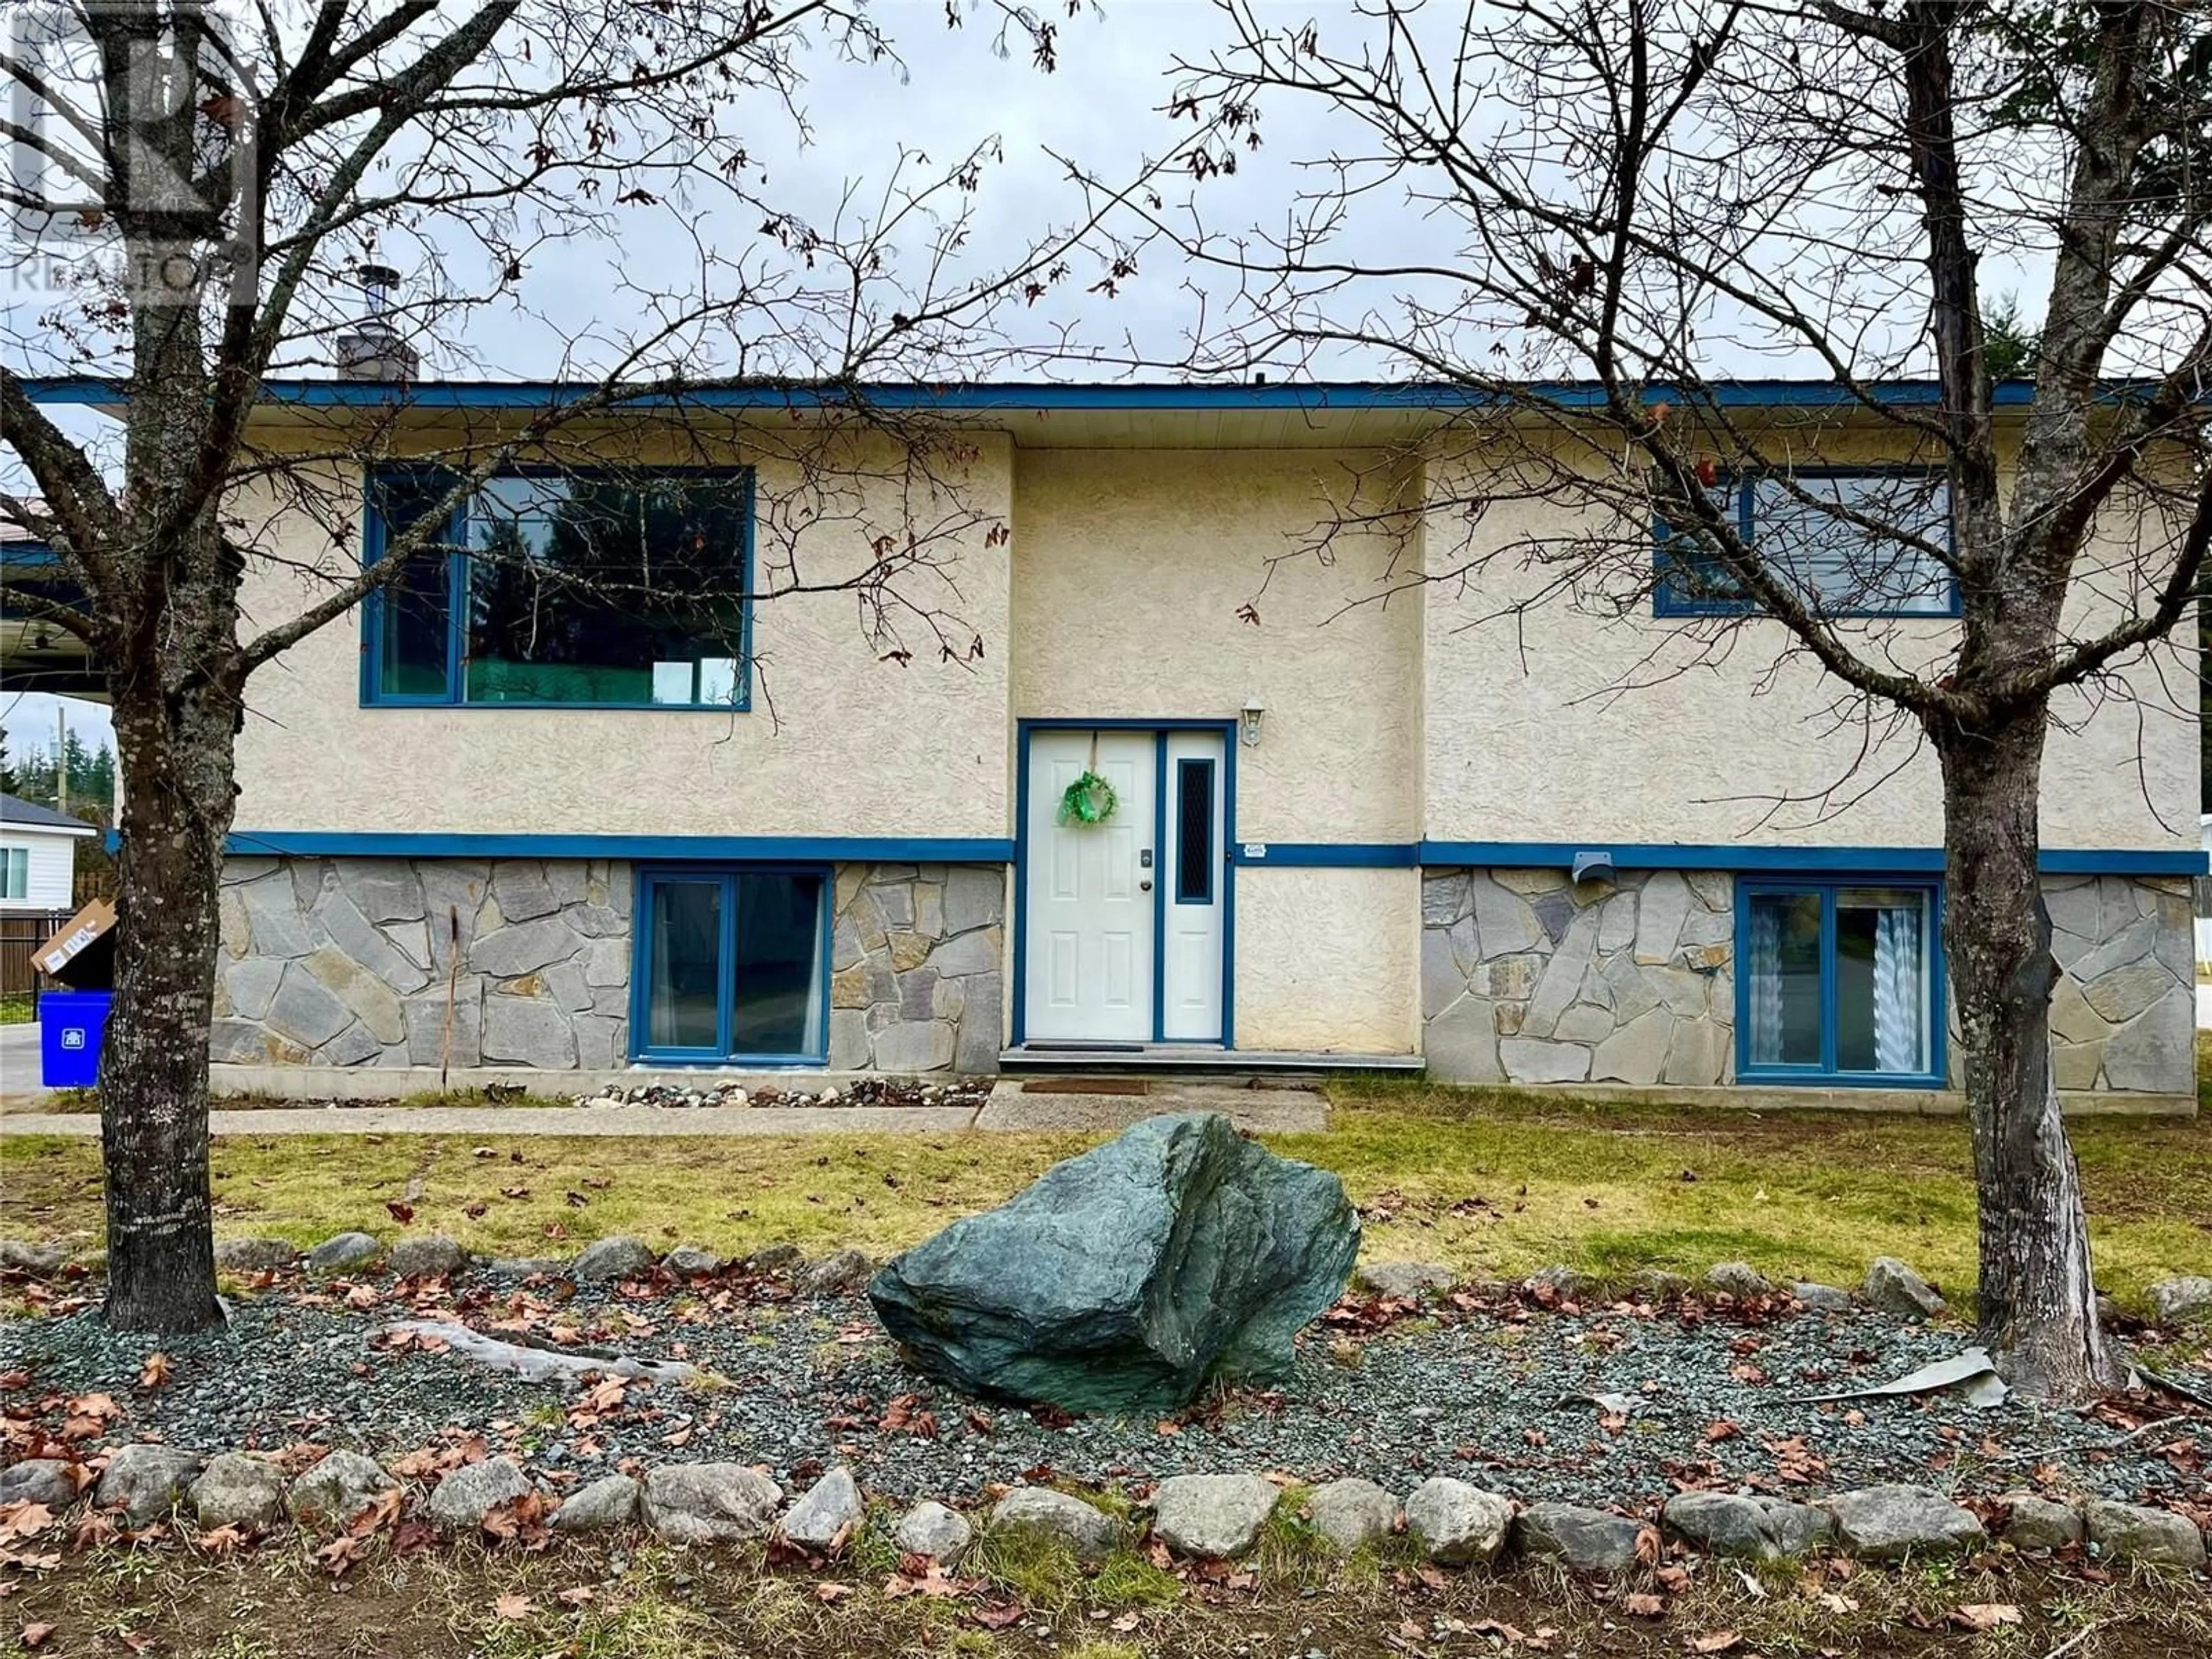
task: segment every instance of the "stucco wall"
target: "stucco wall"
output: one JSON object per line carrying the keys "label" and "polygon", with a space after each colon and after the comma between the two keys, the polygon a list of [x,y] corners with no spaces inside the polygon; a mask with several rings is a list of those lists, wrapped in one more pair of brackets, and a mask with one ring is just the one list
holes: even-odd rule
{"label": "stucco wall", "polygon": [[[897,591],[916,614],[893,613],[913,656],[908,666],[878,659],[853,592],[791,593],[757,604],[750,712],[361,708],[361,616],[356,611],[283,653],[251,681],[239,755],[238,828],[467,833],[1001,836],[1007,833],[1007,550],[977,521],[946,543],[947,569],[902,575]],[[978,513],[1003,527],[1012,486],[1010,447],[1001,435],[985,433],[975,453],[935,463],[959,488],[933,501],[881,441],[823,462],[851,498],[784,545],[775,525],[758,538],[757,580],[789,582],[791,559],[805,583],[830,584],[866,567],[872,535]],[[246,499],[240,510],[263,521],[263,544],[301,569],[261,559],[250,567],[243,603],[252,626],[287,618],[328,588],[313,572],[342,570],[357,557],[359,477],[350,473],[331,477],[329,522],[345,538],[338,545],[311,514]],[[822,492],[804,483],[801,464],[701,432],[680,455],[689,464],[757,461],[763,514]],[[934,609],[952,619],[956,658],[948,661],[917,613]],[[964,655],[971,635],[984,641],[979,659]]]}
{"label": "stucco wall", "polygon": [[1420,872],[1411,869],[1271,868],[1239,868],[1236,882],[1235,1046],[1239,1049],[1402,1054],[1415,1051],[1419,1030]]}
{"label": "stucco wall", "polygon": [[[1790,644],[1778,623],[1653,617],[1649,526],[1510,483],[1491,453],[1433,463],[1429,472],[1424,666],[1425,835],[1434,840],[1932,847],[1942,840],[1938,768],[1908,720],[1863,721],[1838,683]],[[2169,645],[2124,667],[2118,688],[2058,696],[2044,770],[2042,832],[2046,847],[2193,849],[2198,786],[2193,661]],[[1958,625],[1934,618],[1838,623],[1843,637],[1869,659],[1922,672],[1949,657]],[[2115,515],[2069,611],[2069,627],[2084,631],[2123,594],[2134,529]],[[1899,459],[1899,440],[1811,428],[1792,434],[1787,448],[1808,462],[1855,463]],[[1563,574],[1589,554],[1580,536],[1609,542],[1594,569],[1568,587]]]}
{"label": "stucco wall", "polygon": [[[1249,701],[1265,705],[1262,741],[1237,753],[1236,840],[1411,841],[1419,830],[1420,609],[1417,592],[1380,605],[1353,604],[1384,592],[1398,540],[1376,530],[1340,538],[1330,565],[1303,556],[1273,566],[1352,492],[1355,471],[1374,467],[1377,456],[1306,451],[1032,451],[1020,453],[1015,483],[1013,705],[1018,717],[1233,718]],[[1239,617],[1248,602],[1257,623]]]}

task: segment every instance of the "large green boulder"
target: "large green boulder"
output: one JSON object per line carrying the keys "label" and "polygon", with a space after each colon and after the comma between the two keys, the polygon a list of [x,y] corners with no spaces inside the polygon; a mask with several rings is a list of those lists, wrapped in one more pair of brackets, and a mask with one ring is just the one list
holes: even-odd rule
{"label": "large green boulder", "polygon": [[1186,1405],[1213,1378],[1272,1379],[1291,1367],[1294,1334],[1339,1297],[1358,1248],[1358,1221],[1335,1175],[1271,1154],[1217,1114],[1150,1118],[1096,1150],[1057,1165],[1003,1206],[957,1222],[883,1267],[868,1290],[881,1321],[924,1370],[963,1390],[1087,1412],[1160,1412]]}

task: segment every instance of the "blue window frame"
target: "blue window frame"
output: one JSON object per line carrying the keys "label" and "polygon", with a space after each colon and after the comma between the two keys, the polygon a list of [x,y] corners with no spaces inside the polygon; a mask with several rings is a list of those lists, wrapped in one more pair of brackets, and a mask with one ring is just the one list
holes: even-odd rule
{"label": "blue window frame", "polygon": [[[437,548],[418,553],[397,583],[370,596],[363,609],[362,701],[368,705],[746,710],[750,706],[754,476],[749,468],[660,467],[636,470],[520,466],[496,474],[447,516]],[[364,515],[363,559],[381,561],[390,543],[452,495],[453,475],[432,467],[391,466],[369,476]]]}
{"label": "blue window frame", "polygon": [[1941,885],[1929,878],[1873,877],[1847,880],[1737,879],[1736,887],[1737,1077],[1740,1081],[1799,1082],[1899,1087],[1942,1086],[1945,1078],[1945,964],[1941,944]]}
{"label": "blue window frame", "polygon": [[[1954,543],[1948,480],[1942,471],[1911,467],[1803,467],[1785,471],[1727,475],[1713,486],[1713,498],[1734,520],[1740,537],[1779,570],[1820,614],[1833,618],[1958,616],[1956,578],[1948,566],[1909,540],[1875,534],[1850,515],[1893,526],[1951,554]],[[1755,607],[1711,554],[1662,521],[1656,525],[1654,613],[1660,617],[1743,615]]]}
{"label": "blue window frame", "polygon": [[831,867],[826,865],[748,865],[738,866],[659,866],[641,869],[637,879],[631,986],[631,1054],[637,1060],[660,1063],[822,1064],[826,1057],[830,992]]}

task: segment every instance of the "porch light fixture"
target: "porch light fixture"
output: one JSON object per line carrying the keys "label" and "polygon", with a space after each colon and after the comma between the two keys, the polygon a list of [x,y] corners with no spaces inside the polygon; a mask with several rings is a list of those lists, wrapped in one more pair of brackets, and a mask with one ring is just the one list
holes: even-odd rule
{"label": "porch light fixture", "polygon": [[1575,884],[1593,878],[1613,881],[1617,878],[1612,856],[1608,851],[1578,851],[1574,856],[1571,866],[1571,880]]}
{"label": "porch light fixture", "polygon": [[1247,747],[1255,747],[1259,744],[1265,709],[1264,705],[1254,699],[1244,703],[1240,712],[1239,729],[1241,744]]}

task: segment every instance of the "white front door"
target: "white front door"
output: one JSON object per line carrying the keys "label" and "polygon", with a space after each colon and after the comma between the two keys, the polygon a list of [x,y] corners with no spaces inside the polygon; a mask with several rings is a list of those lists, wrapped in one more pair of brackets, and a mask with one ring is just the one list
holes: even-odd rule
{"label": "white front door", "polygon": [[[1029,807],[1025,834],[1024,1041],[1130,1044],[1220,1041],[1225,822],[1225,758],[1218,732],[1058,729],[1033,732],[1029,738]],[[1115,793],[1115,811],[1101,823],[1064,817],[1061,808],[1066,789],[1090,769],[1105,778]]]}
{"label": "white front door", "polygon": [[[1036,1038],[1144,1042],[1152,1038],[1152,995],[1156,915],[1154,855],[1156,732],[1110,731],[1040,731],[1030,737],[1027,894],[1027,1036]],[[1105,778],[1115,794],[1115,808],[1103,823],[1062,822],[1065,791],[1091,769]]]}
{"label": "white front door", "polygon": [[1170,1042],[1212,1042],[1221,1041],[1226,838],[1224,738],[1218,731],[1174,731],[1164,733],[1165,798],[1162,805],[1161,893],[1165,944],[1162,953],[1161,1037]]}

